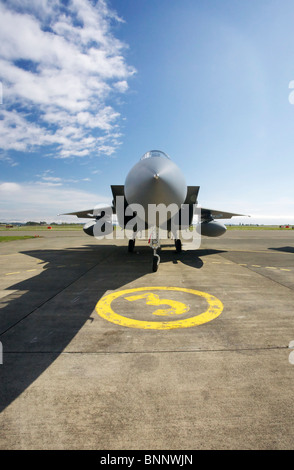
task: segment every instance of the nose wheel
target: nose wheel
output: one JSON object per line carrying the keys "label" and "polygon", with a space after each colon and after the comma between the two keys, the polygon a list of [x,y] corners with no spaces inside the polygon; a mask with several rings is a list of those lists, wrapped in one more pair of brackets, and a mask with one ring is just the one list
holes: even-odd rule
{"label": "nose wheel", "polygon": [[159,269],[158,268],[160,262],[160,258],[158,254],[157,253],[153,255],[152,268],[153,272],[155,272]]}

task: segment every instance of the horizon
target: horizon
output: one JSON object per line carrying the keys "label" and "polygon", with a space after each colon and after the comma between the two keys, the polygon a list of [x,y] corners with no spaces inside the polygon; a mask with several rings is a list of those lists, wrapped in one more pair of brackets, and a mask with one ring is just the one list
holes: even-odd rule
{"label": "horizon", "polygon": [[76,217],[67,216],[61,220],[58,214],[88,209],[100,204],[111,204],[111,184],[124,184],[127,173],[143,154],[156,147],[167,154],[183,171],[188,185],[200,185],[199,206],[251,215],[223,221],[227,225],[234,224],[294,225],[293,169],[294,127],[294,38],[292,24],[294,4],[289,0],[283,2],[260,0],[251,4],[231,0],[203,2],[188,0],[178,3],[167,0],[143,2],[108,0],[45,0],[41,3],[36,0],[0,0],[0,221],[12,220],[19,221],[79,222]]}

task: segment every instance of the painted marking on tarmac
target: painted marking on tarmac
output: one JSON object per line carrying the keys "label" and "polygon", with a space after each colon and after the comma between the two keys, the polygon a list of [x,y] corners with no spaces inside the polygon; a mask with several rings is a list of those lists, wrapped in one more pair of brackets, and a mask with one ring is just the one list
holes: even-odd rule
{"label": "painted marking on tarmac", "polygon": [[227,251],[234,253],[232,252],[245,253],[254,253],[271,254],[289,254],[289,252],[276,251],[258,250],[236,250],[232,249]]}
{"label": "painted marking on tarmac", "polygon": [[[223,305],[221,301],[214,296],[207,293],[191,289],[176,287],[145,287],[129,289],[116,292],[104,296],[96,305],[95,309],[99,316],[115,324],[132,328],[166,330],[180,328],[186,328],[200,325],[208,322],[216,318],[222,313]],[[190,308],[184,303],[168,299],[160,299],[158,295],[153,291],[165,291],[182,292],[202,297],[207,301],[208,307],[206,311],[186,319],[169,321],[146,321],[138,320],[124,316],[115,312],[111,307],[112,302],[119,297],[123,297],[131,302],[142,299],[146,299],[146,304],[158,306],[163,304],[171,306],[167,309],[158,309],[153,313],[156,315],[181,315]],[[147,291],[147,295],[143,294],[128,296],[130,294]]]}
{"label": "painted marking on tarmac", "polygon": [[170,309],[159,309],[151,314],[160,316],[171,315],[180,315],[185,313],[189,311],[190,307],[185,304],[181,302],[168,299],[160,299],[157,294],[149,293],[145,294],[134,295],[136,296],[123,297],[127,300],[132,301],[143,299],[146,298],[146,305],[152,305],[156,306],[161,305],[170,305]]}
{"label": "painted marking on tarmac", "polygon": [[276,267],[272,266],[265,266],[257,265],[253,265],[242,263],[238,263],[239,266],[250,267],[262,268],[266,269],[277,270],[291,272],[292,270],[292,269]]}
{"label": "painted marking on tarmac", "polygon": [[[1,276],[10,276],[16,274],[20,274],[32,272],[36,271],[43,272],[44,269],[49,269],[49,267],[47,266],[43,266],[39,267],[39,266],[36,268],[23,270],[23,271],[10,272],[1,274]],[[67,267],[67,265],[58,265],[54,268],[63,268]],[[82,266],[79,264],[71,264],[73,265],[69,265],[69,267],[73,267]],[[52,270],[54,267],[53,265],[51,268]],[[43,265],[43,262],[42,263]]]}

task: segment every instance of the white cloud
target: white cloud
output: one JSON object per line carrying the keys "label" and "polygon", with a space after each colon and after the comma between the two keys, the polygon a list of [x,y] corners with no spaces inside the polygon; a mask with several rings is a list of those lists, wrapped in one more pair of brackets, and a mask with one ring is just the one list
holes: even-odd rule
{"label": "white cloud", "polygon": [[0,147],[5,150],[14,149],[12,150],[25,151],[30,150],[36,146],[49,145],[57,142],[62,145],[62,142],[60,138],[47,130],[34,123],[29,121],[26,117],[14,110],[10,111],[2,110],[1,114],[2,118],[0,121]]}
{"label": "white cloud", "polygon": [[117,90],[121,92],[125,92],[128,88],[128,84],[126,80],[122,80],[124,81],[120,81],[114,84],[114,86]]}
{"label": "white cloud", "polygon": [[56,146],[55,156],[62,158],[73,156],[85,156],[90,154],[113,153],[120,144],[117,128],[119,124],[120,112],[114,108],[112,102],[117,94],[126,92],[128,88],[128,80],[136,71],[128,65],[123,55],[126,46],[113,36],[110,27],[112,20],[121,21],[103,0],[94,3],[89,0],[70,0],[67,7],[57,0],[10,0],[9,4],[0,4],[0,79],[3,84],[3,104],[0,110],[0,147],[5,150],[31,151],[37,147]]}
{"label": "white cloud", "polygon": [[54,171],[50,170],[46,170],[41,174],[35,175],[38,179],[33,183],[37,185],[58,186],[62,186],[66,184],[66,185],[74,183],[85,182],[89,182],[92,180],[89,178],[62,178],[57,176],[53,176]]}
{"label": "white cloud", "polygon": [[76,217],[66,216],[58,216],[59,213],[91,209],[97,205],[97,202],[103,204],[111,204],[111,199],[84,191],[71,188],[62,188],[61,181],[56,183],[48,177],[50,179],[46,182],[20,184],[13,182],[5,182],[0,185],[0,207],[1,221],[14,221],[25,222],[29,220],[40,221],[44,220],[47,222],[69,222],[73,221],[78,222],[82,221]]}
{"label": "white cloud", "polygon": [[19,184],[11,182],[5,182],[1,184],[0,185],[0,192],[1,196],[8,197],[6,196],[10,197],[12,193],[19,193],[21,189],[21,187]]}

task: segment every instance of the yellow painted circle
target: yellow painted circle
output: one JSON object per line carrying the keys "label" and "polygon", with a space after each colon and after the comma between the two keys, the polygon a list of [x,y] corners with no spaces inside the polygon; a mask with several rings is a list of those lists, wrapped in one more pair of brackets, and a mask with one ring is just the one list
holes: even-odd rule
{"label": "yellow painted circle", "polygon": [[[184,328],[196,326],[211,321],[220,315],[223,309],[223,305],[221,301],[212,295],[207,293],[191,289],[176,287],[145,287],[129,289],[112,293],[107,295],[100,299],[95,308],[97,313],[103,318],[111,322],[119,325],[133,328],[167,330],[166,329]],[[208,303],[208,307],[206,311],[202,313],[186,319],[173,321],[168,321],[152,322],[137,320],[123,316],[113,311],[110,304],[116,299],[121,296],[135,292],[148,291],[153,292],[154,290],[173,291],[185,292],[199,296],[205,299]]]}

